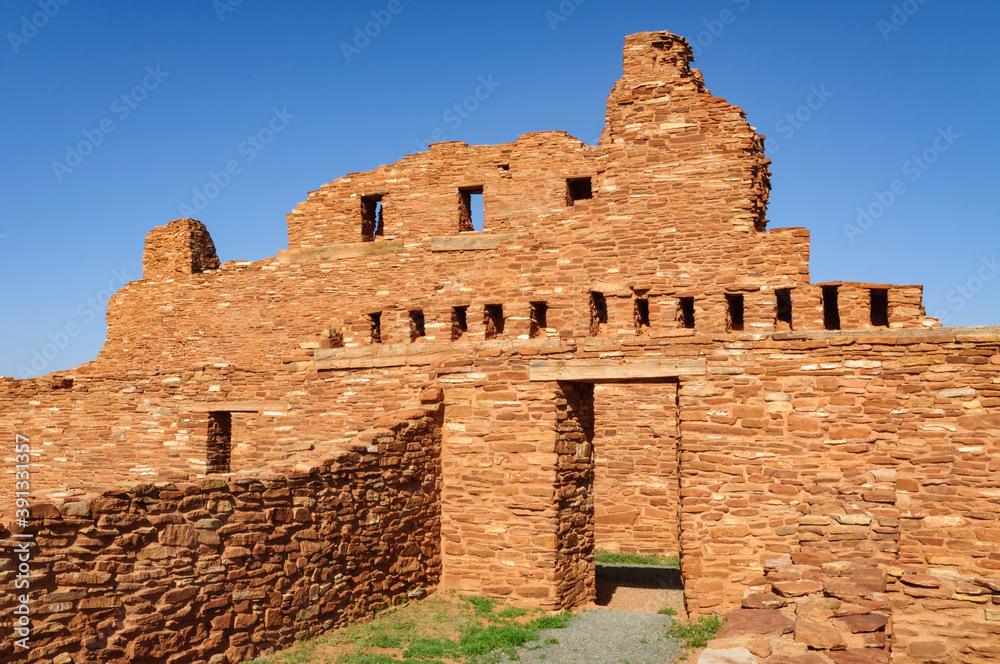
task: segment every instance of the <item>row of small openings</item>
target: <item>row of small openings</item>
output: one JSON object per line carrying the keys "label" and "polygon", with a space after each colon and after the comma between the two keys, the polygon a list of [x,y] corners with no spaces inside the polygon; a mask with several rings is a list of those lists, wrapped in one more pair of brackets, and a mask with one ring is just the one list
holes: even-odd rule
{"label": "row of small openings", "polygon": [[[824,327],[828,330],[840,330],[841,326],[838,297],[839,293],[839,287],[835,285],[822,286],[822,295],[824,318]],[[872,327],[889,327],[888,289],[869,289],[869,297],[870,305],[869,320]]]}
{"label": "row of small openings", "polygon": [[[603,293],[594,291],[590,293],[590,336],[599,336],[602,325],[606,325],[608,321],[608,313],[606,297]],[[650,313],[648,297],[636,297],[633,302],[633,311],[634,325],[637,333],[641,334],[650,328]],[[694,297],[682,297],[678,299],[677,319],[684,328],[694,329]]]}
{"label": "row of small openings", "polygon": [[[458,232],[483,231],[485,224],[484,187],[480,185],[458,188]],[[361,196],[361,231],[362,241],[369,242],[383,236],[385,227],[384,218],[383,194]],[[566,196],[567,206],[573,206],[579,201],[593,198],[592,181],[590,177],[566,179]]]}
{"label": "row of small openings", "polygon": [[[825,330],[841,330],[837,286],[821,286]],[[486,340],[503,336],[505,324],[503,304],[486,304],[483,310],[483,323]],[[888,327],[888,289],[870,289],[870,322],[873,327]],[[605,294],[596,291],[590,293],[590,336],[599,336],[602,325],[608,324],[608,308]],[[726,294],[727,331],[743,331],[745,323],[745,303],[743,294]],[[792,326],[792,306],[791,289],[776,289],[776,327]],[[547,303],[531,301],[529,317],[529,338],[538,337],[547,326]],[[695,329],[695,298],[689,296],[677,298],[676,319],[683,329]],[[636,332],[642,334],[650,328],[649,298],[638,297],[633,300],[633,315]],[[451,340],[461,339],[468,331],[468,306],[454,306],[451,313]],[[410,342],[426,336],[425,317],[422,310],[409,310]],[[370,338],[373,343],[382,343],[382,312],[375,312],[367,315],[370,326]]]}
{"label": "row of small openings", "polygon": [[[502,337],[505,327],[505,319],[502,304],[487,304],[483,310],[483,322],[486,340]],[[547,304],[543,302],[530,302],[529,337],[534,338],[540,335],[547,326]],[[468,306],[454,306],[451,313],[451,340],[461,339],[468,331]],[[425,316],[423,310],[410,310],[408,315],[409,325],[409,334],[411,342],[426,336]],[[370,340],[374,343],[383,343],[382,324],[382,311],[366,314],[370,327]]]}
{"label": "row of small openings", "polygon": [[[840,330],[840,324],[837,286],[822,286],[822,293],[825,330]],[[888,289],[870,289],[870,322],[873,327],[888,327]],[[745,324],[745,303],[743,294],[726,294],[727,331],[743,331]],[[606,296],[599,292],[590,292],[590,336],[599,336],[601,325],[608,323]],[[792,306],[791,289],[776,289],[776,327],[792,329]],[[691,329],[695,327],[694,297],[679,297],[677,304],[676,319],[683,328]],[[650,327],[648,299],[642,297],[634,299],[634,322],[637,333],[642,333]]]}

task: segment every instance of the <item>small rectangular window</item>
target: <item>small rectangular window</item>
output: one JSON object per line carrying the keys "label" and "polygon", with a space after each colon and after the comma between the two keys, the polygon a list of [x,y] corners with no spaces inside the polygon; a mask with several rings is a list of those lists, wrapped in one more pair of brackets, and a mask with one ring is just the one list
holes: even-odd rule
{"label": "small rectangular window", "polygon": [[422,310],[412,310],[409,312],[410,332],[410,340],[414,341],[422,337],[426,336],[425,329],[425,317]]}
{"label": "small rectangular window", "polygon": [[532,302],[530,305],[530,315],[529,338],[535,338],[541,335],[547,327],[547,304],[544,302]]}
{"label": "small rectangular window", "polygon": [[455,306],[452,310],[452,333],[451,337],[453,341],[461,339],[468,332],[467,317],[467,306]]}
{"label": "small rectangular window", "polygon": [[599,292],[591,292],[590,297],[590,314],[591,318],[590,329],[590,336],[599,336],[601,331],[601,325],[606,325],[608,321],[608,315],[606,298],[604,294]]}
{"label": "small rectangular window", "polygon": [[504,323],[503,306],[498,304],[485,305],[484,313],[485,339],[492,339],[497,338],[502,335],[504,328]]}
{"label": "small rectangular window", "polygon": [[822,286],[822,296],[824,319],[824,326],[826,330],[837,330],[841,329],[838,298],[838,286]]}
{"label": "small rectangular window", "polygon": [[870,289],[870,305],[871,309],[870,316],[871,325],[875,327],[889,327],[888,294],[888,289]]}
{"label": "small rectangular window", "polygon": [[680,297],[678,300],[678,305],[677,320],[681,323],[683,328],[692,329],[695,327],[695,310],[693,297]]}
{"label": "small rectangular window", "polygon": [[368,314],[368,317],[370,325],[370,338],[372,343],[382,343],[382,333],[381,324],[382,312],[377,312]]}
{"label": "small rectangular window", "polygon": [[230,472],[232,434],[232,413],[227,411],[213,411],[208,414],[207,473],[226,473]]}
{"label": "small rectangular window", "polygon": [[792,312],[791,289],[776,289],[776,328],[792,330]]}
{"label": "small rectangular window", "polygon": [[484,218],[485,214],[483,192],[483,187],[459,188],[459,231],[482,231],[484,227]]}
{"label": "small rectangular window", "polygon": [[634,316],[636,333],[641,334],[648,330],[650,323],[649,304],[648,299],[642,298],[637,298],[634,302]]}
{"label": "small rectangular window", "polygon": [[583,177],[581,178],[571,178],[567,179],[567,205],[570,206],[574,205],[576,201],[584,200],[592,198],[592,181],[590,177]]}
{"label": "small rectangular window", "polygon": [[362,241],[367,242],[373,241],[378,237],[384,236],[384,231],[382,195],[374,195],[361,197],[362,209],[362,225],[361,229]]}
{"label": "small rectangular window", "polygon": [[726,294],[727,311],[728,315],[727,320],[727,327],[728,331],[742,331],[744,328],[744,296],[740,294]]}

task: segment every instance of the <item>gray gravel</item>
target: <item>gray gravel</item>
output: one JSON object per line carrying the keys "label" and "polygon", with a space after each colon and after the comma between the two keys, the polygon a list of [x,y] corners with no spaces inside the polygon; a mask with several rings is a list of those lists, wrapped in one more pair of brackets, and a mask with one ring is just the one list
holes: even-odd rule
{"label": "gray gravel", "polygon": [[[527,644],[518,650],[521,662],[532,664],[662,664],[674,661],[682,649],[676,640],[665,637],[664,632],[673,619],[665,615],[599,609],[588,611],[573,618],[565,628],[541,631],[539,641]],[[544,641],[550,638],[556,639],[559,643],[545,645]]]}

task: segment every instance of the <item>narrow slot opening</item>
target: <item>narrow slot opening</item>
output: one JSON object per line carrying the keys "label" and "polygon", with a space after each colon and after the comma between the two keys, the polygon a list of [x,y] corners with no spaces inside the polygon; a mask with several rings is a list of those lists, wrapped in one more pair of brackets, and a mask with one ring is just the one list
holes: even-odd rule
{"label": "narrow slot opening", "polygon": [[740,294],[726,294],[727,312],[727,331],[742,331],[744,328],[744,296]]}
{"label": "narrow slot opening", "polygon": [[792,312],[791,289],[776,289],[776,328],[792,330]]}
{"label": "narrow slot opening", "polygon": [[378,237],[384,236],[384,228],[382,195],[374,195],[361,197],[362,209],[362,222],[361,229],[362,241],[367,242],[373,241]]}
{"label": "narrow slot opening", "polygon": [[381,324],[382,312],[377,312],[368,314],[368,317],[370,325],[370,338],[372,343],[382,343],[382,329]]}
{"label": "narrow slot opening", "polygon": [[871,311],[870,315],[871,325],[875,327],[889,327],[888,296],[888,289],[870,289],[870,303]]}
{"label": "narrow slot opening", "polygon": [[647,298],[639,298],[634,301],[634,316],[636,333],[641,334],[648,330],[650,325],[649,303]]}
{"label": "narrow slot opening", "polygon": [[532,302],[530,305],[530,315],[529,338],[535,338],[541,335],[547,327],[547,304],[544,302]]}
{"label": "narrow slot opening", "polygon": [[590,297],[590,312],[591,316],[590,331],[590,336],[599,336],[602,325],[606,325],[608,321],[608,315],[606,298],[604,294],[599,292],[591,292]]}
{"label": "narrow slot opening", "polygon": [[499,304],[485,305],[484,313],[485,339],[495,339],[502,335],[504,328],[504,323],[503,306]]}
{"label": "narrow slot opening", "polygon": [[208,423],[207,464],[206,473],[230,473],[232,432],[232,413],[227,411],[214,411],[209,413]]}
{"label": "narrow slot opening", "polygon": [[593,197],[592,188],[592,180],[591,177],[567,178],[567,206],[573,206],[577,201],[590,199]]}
{"label": "narrow slot opening", "polygon": [[822,286],[822,295],[824,319],[824,326],[826,330],[837,330],[841,329],[841,323],[839,311],[838,296],[839,286]]}
{"label": "narrow slot opening", "polygon": [[485,215],[483,191],[483,187],[459,188],[459,231],[482,231],[484,227],[484,219]]}
{"label": "narrow slot opening", "polygon": [[425,329],[425,317],[422,310],[413,310],[409,312],[410,332],[410,338],[412,342],[422,337],[426,336]]}
{"label": "narrow slot opening", "polygon": [[461,339],[468,332],[467,317],[467,311],[468,307],[464,306],[456,306],[452,308],[452,341]]}
{"label": "narrow slot opening", "polygon": [[680,297],[678,300],[678,320],[681,324],[683,328],[692,329],[695,327],[695,310],[693,297]]}

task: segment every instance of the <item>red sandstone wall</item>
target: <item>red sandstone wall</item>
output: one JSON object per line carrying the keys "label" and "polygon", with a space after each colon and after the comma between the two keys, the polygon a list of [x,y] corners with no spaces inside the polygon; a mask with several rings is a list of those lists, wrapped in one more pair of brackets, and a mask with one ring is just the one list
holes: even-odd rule
{"label": "red sandstone wall", "polygon": [[[291,643],[304,631],[312,634],[368,616],[378,609],[434,590],[440,571],[440,409],[436,403],[425,410],[399,414],[406,419],[363,434],[349,451],[284,475],[266,472],[185,484],[157,483],[90,495],[68,503],[34,503],[30,585],[31,657],[47,660],[68,653],[75,662],[129,662],[204,661],[221,656],[234,663]],[[5,545],[0,620],[12,621],[18,592],[14,587],[12,548]],[[9,628],[3,634],[1,662],[23,661],[25,651],[16,653]],[[10,532],[1,533],[10,545]]]}
{"label": "red sandstone wall", "polygon": [[217,269],[220,265],[214,244],[204,224],[192,219],[178,219],[165,226],[157,227],[148,233],[146,238],[143,261],[143,279],[148,280],[168,279],[183,275]]}
{"label": "red sandstone wall", "polygon": [[559,400],[557,452],[559,457],[556,483],[558,515],[556,581],[562,608],[572,608],[594,600],[596,593],[594,550],[594,406],[593,385],[578,383],[565,383],[560,386],[562,394]]}
{"label": "red sandstone wall", "polygon": [[670,556],[678,554],[678,492],[676,422],[676,383],[663,382],[654,384],[632,383],[599,384],[594,387],[595,439],[594,487],[596,542],[597,548],[642,553],[658,553]]}

